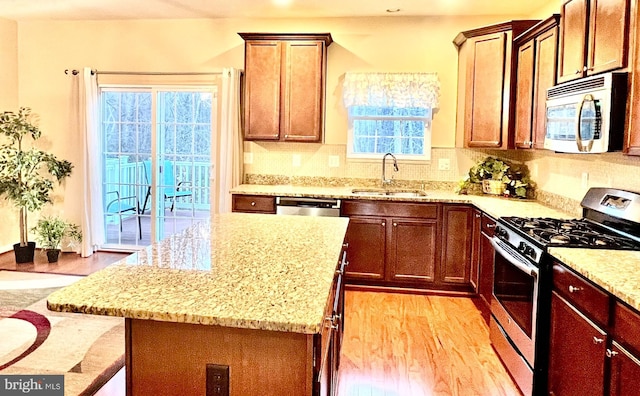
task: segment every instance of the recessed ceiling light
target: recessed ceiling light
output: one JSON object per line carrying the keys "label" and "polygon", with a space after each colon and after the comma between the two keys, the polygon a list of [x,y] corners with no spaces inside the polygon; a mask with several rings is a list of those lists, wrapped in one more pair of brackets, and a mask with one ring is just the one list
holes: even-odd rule
{"label": "recessed ceiling light", "polygon": [[293,1],[294,0],[272,0],[273,4],[279,7],[287,7],[291,5]]}
{"label": "recessed ceiling light", "polygon": [[386,9],[386,12],[389,13],[395,13],[400,12],[400,9],[398,8],[389,8],[391,9]]}

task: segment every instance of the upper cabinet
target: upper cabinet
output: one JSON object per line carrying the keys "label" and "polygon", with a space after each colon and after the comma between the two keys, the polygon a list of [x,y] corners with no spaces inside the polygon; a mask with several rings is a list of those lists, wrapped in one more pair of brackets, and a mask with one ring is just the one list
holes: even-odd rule
{"label": "upper cabinet", "polygon": [[458,140],[456,144],[471,148],[489,148],[506,149],[513,148],[514,103],[513,98],[515,94],[515,68],[517,55],[513,48],[513,38],[524,32],[539,21],[535,20],[512,21],[463,32],[453,40],[459,51],[458,74],[458,103],[457,136],[464,139],[463,144]]}
{"label": "upper cabinet", "polygon": [[323,138],[324,121],[327,47],[331,44],[332,40],[330,33],[316,34],[305,34],[238,33],[245,41],[244,137],[248,140],[261,140],[307,142],[321,142]]}
{"label": "upper cabinet", "polygon": [[559,15],[555,15],[541,22],[516,38],[515,42],[517,54],[517,66],[516,79],[514,144],[516,149],[542,148],[546,131],[546,90],[556,84]]}
{"label": "upper cabinet", "polygon": [[560,39],[558,70],[558,83],[569,81],[577,78],[627,67],[627,52],[629,32],[630,0],[568,0],[561,6]]}

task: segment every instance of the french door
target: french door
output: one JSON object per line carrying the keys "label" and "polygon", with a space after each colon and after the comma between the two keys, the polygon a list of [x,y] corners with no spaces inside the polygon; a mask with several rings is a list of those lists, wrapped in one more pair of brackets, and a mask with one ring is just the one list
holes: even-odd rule
{"label": "french door", "polygon": [[217,127],[217,86],[170,88],[160,86],[146,88],[124,87],[102,87],[100,92],[101,102],[101,131],[103,139],[103,200],[106,249],[136,249],[182,231],[194,223],[209,217],[212,203],[215,199],[215,188],[212,184],[215,147],[215,131]]}

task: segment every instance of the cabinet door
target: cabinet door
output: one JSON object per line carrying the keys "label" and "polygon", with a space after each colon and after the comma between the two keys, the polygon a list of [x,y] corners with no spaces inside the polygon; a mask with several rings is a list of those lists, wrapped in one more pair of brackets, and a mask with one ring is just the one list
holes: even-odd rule
{"label": "cabinet door", "polygon": [[324,115],[324,69],[323,65],[324,53],[324,44],[320,41],[302,41],[285,43],[286,52],[283,77],[284,83],[282,125],[283,140],[292,141],[320,141],[322,134],[322,122]]}
{"label": "cabinet door", "polygon": [[549,376],[549,393],[556,396],[569,395],[594,396],[603,394],[604,384],[604,374],[607,334],[597,327],[554,291],[551,300],[551,322]]}
{"label": "cabinet door", "polygon": [[472,217],[473,209],[468,206],[445,205],[443,209],[442,238],[442,250],[440,270],[437,280],[443,283],[469,284],[471,257],[471,234],[473,223]]}
{"label": "cabinet door", "polygon": [[558,67],[558,82],[563,82],[584,76],[585,57],[586,55],[587,15],[587,0],[569,0],[564,3],[561,8],[560,39]]}
{"label": "cabinet door", "polygon": [[471,267],[470,268],[470,283],[475,293],[479,293],[480,271],[480,246],[482,235],[481,231],[482,225],[482,212],[474,208],[473,213],[472,239]]}
{"label": "cabinet door", "polygon": [[613,342],[611,348],[606,355],[610,357],[611,363],[610,367],[611,372],[610,379],[609,396],[633,396],[638,394],[640,375],[640,361],[637,357],[615,342]]}
{"label": "cabinet door", "polygon": [[619,68],[626,67],[627,63],[628,32],[629,30],[629,0],[590,0],[590,15],[589,36],[587,58],[587,74],[591,75]]}
{"label": "cabinet door", "polygon": [[517,78],[516,93],[515,138],[515,148],[531,148],[532,142],[532,116],[534,88],[534,66],[535,42],[532,38],[518,48]]}
{"label": "cabinet door", "polygon": [[386,236],[386,222],[384,218],[361,217],[350,217],[348,228],[346,233],[345,240],[348,244],[348,248],[349,264],[346,268],[346,278],[349,280],[357,280],[380,281],[384,280],[385,268]]}
{"label": "cabinet door", "polygon": [[482,310],[483,317],[488,325],[489,324],[490,314],[490,308],[494,275],[494,257],[495,253],[488,236],[483,233],[480,239],[480,272],[479,291],[480,297],[484,306]]}
{"label": "cabinet door", "polygon": [[547,89],[556,84],[557,64],[558,32],[557,26],[554,27],[535,38],[535,64],[533,101],[532,132],[533,148],[538,149],[543,149],[546,130],[546,97]]}
{"label": "cabinet door", "polygon": [[465,106],[465,140],[468,147],[508,148],[508,127],[503,126],[503,118],[508,125],[508,109],[505,115],[505,91],[509,91],[510,72],[505,67],[507,56],[507,39],[511,33],[501,32],[474,39],[469,45],[472,45],[471,58],[468,64],[466,82],[467,86],[466,90],[467,94]]}
{"label": "cabinet door", "polygon": [[390,244],[388,254],[388,261],[387,280],[409,283],[418,283],[433,282],[437,260],[437,220],[416,220],[395,218],[391,220],[390,236]]}
{"label": "cabinet door", "polygon": [[278,140],[280,136],[280,94],[281,88],[280,84],[281,68],[281,43],[277,41],[246,41],[245,48],[245,139]]}

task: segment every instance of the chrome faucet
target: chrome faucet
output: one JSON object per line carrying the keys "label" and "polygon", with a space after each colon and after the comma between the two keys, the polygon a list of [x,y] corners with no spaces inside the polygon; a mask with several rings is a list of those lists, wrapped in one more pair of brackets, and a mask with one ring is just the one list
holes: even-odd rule
{"label": "chrome faucet", "polygon": [[382,185],[384,186],[389,184],[392,182],[392,178],[387,180],[386,175],[386,160],[387,156],[391,156],[393,159],[394,172],[398,172],[399,170],[396,158],[392,153],[388,152],[383,156],[382,167]]}

